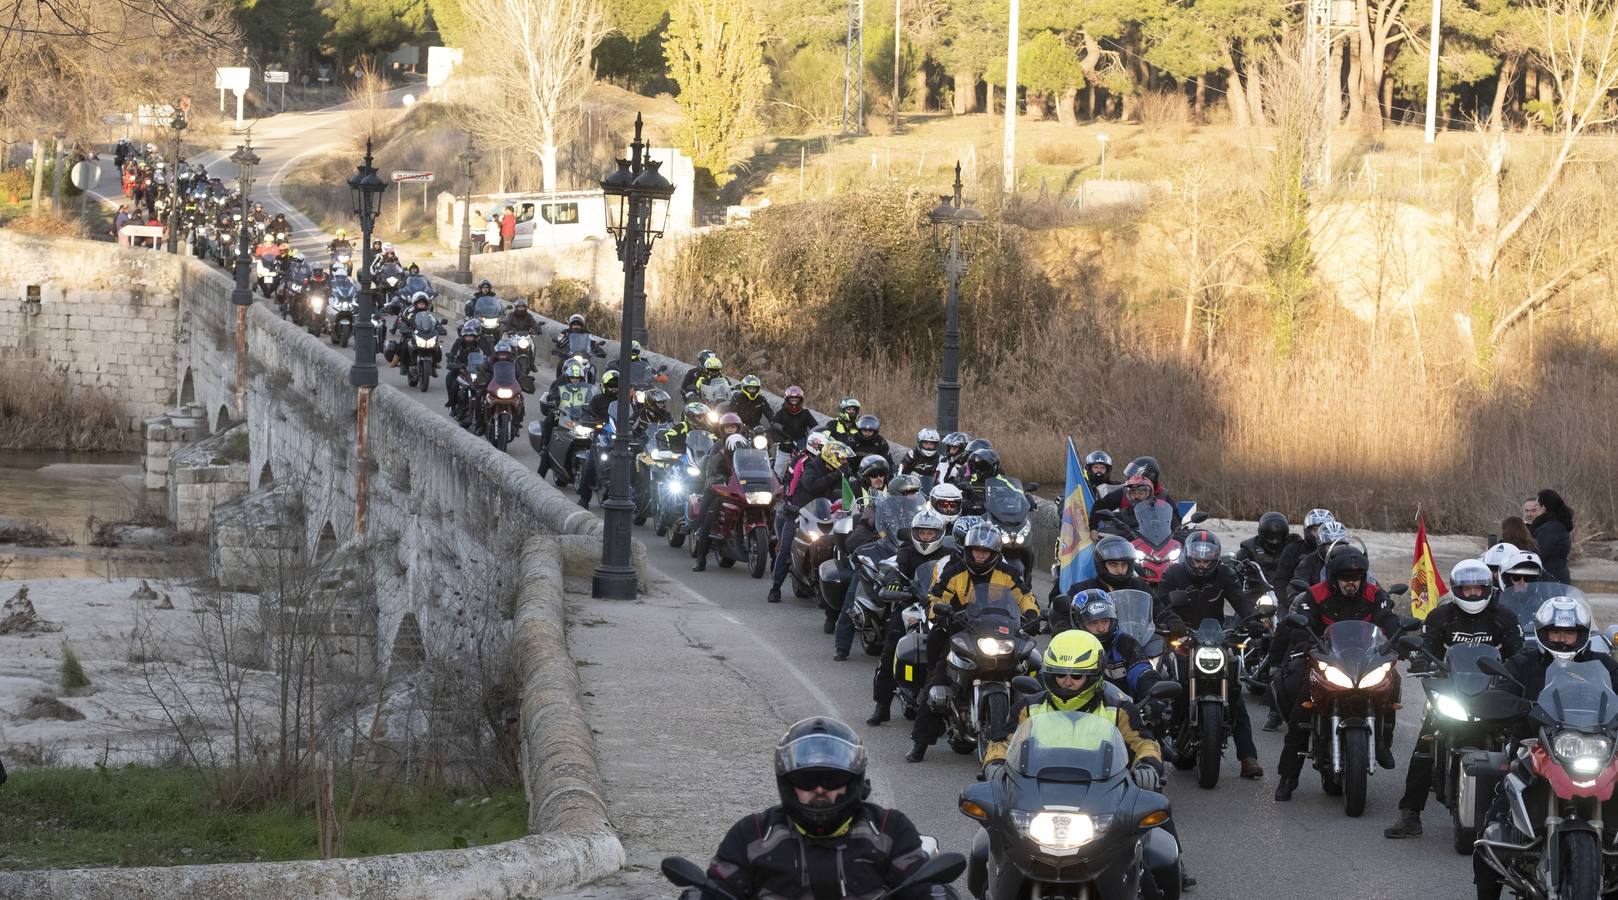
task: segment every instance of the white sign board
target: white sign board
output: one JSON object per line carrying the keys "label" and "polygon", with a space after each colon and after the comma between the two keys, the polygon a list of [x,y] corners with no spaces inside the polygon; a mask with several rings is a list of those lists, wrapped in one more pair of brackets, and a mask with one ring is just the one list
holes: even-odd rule
{"label": "white sign board", "polygon": [[435,88],[443,85],[448,79],[454,68],[462,63],[463,53],[462,49],[437,46],[428,47],[428,56],[426,81],[429,88]]}
{"label": "white sign board", "polygon": [[87,191],[100,181],[101,175],[101,169],[99,164],[93,161],[84,160],[77,163],[72,167],[70,174],[71,181],[75,188],[81,191]]}
{"label": "white sign board", "polygon": [[264,74],[264,81],[268,84],[284,84],[289,82],[289,72],[281,71],[266,70]]}
{"label": "white sign board", "polygon": [[167,126],[171,124],[175,114],[174,106],[167,104],[160,105],[142,105],[137,108],[136,118],[139,125],[146,126]]}
{"label": "white sign board", "polygon": [[434,179],[434,173],[430,171],[397,171],[390,174],[393,183],[410,182],[432,182]]}
{"label": "white sign board", "polygon": [[229,90],[235,93],[244,93],[249,89],[251,78],[251,69],[247,67],[218,67],[216,71],[215,89]]}

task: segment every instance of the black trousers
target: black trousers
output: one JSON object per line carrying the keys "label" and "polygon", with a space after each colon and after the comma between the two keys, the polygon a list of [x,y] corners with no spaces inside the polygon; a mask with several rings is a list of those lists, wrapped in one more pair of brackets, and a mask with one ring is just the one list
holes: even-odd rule
{"label": "black trousers", "polygon": [[873,678],[873,700],[880,705],[890,704],[897,686],[894,676],[894,658],[898,641],[903,637],[905,631],[902,612],[904,607],[897,605],[891,612],[885,625],[883,646]]}
{"label": "black trousers", "polygon": [[1434,737],[1437,727],[1434,711],[1429,710],[1424,719],[1408,764],[1405,791],[1399,802],[1399,809],[1420,813],[1424,808],[1432,789],[1434,775]]}

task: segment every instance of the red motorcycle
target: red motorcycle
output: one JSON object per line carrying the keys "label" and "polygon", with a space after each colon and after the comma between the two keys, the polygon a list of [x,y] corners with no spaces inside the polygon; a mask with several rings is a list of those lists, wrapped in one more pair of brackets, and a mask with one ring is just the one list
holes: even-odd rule
{"label": "red motorcycle", "polygon": [[[774,558],[773,527],[776,507],[781,502],[779,486],[765,450],[742,446],[732,454],[732,478],[714,489],[719,497],[718,512],[709,548],[717,553],[721,568],[729,568],[739,561],[746,560],[751,577],[758,579],[763,577]],[[693,522],[699,522],[702,494],[690,494],[688,498],[688,519]]]}
{"label": "red motorcycle", "polygon": [[1118,512],[1107,511],[1097,514],[1101,517],[1100,530],[1120,535],[1131,541],[1136,550],[1137,562],[1144,580],[1153,585],[1157,584],[1168,566],[1179,560],[1183,552],[1181,540],[1189,526],[1204,521],[1209,517],[1204,513],[1192,513],[1186,522],[1176,525],[1178,510],[1167,501],[1155,498],[1129,507],[1136,517],[1134,527]]}

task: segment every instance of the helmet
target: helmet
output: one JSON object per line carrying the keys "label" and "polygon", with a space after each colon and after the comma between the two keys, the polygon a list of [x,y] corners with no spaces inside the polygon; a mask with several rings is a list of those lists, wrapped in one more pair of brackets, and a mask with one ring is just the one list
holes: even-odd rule
{"label": "helmet", "polygon": [[1105,469],[1100,475],[1107,478],[1113,467],[1113,460],[1105,451],[1096,450],[1087,455],[1084,462],[1085,471],[1089,472],[1094,466],[1100,466]]}
{"label": "helmet", "polygon": [[1143,456],[1133,459],[1125,468],[1125,475],[1144,474],[1151,482],[1155,489],[1160,481],[1160,468],[1155,458],[1148,456]]}
{"label": "helmet", "polygon": [[918,431],[916,438],[916,448],[924,457],[931,458],[936,455],[940,438],[938,432],[932,428],[923,428]]}
{"label": "helmet", "polygon": [[1290,526],[1284,514],[1274,511],[1263,513],[1259,521],[1257,531],[1260,541],[1272,550],[1278,550],[1284,545],[1290,533]]}
{"label": "helmet", "polygon": [[725,447],[726,452],[733,454],[736,450],[746,448],[751,445],[749,441],[745,436],[739,434],[731,434],[726,438]]}
{"label": "helmet", "polygon": [[1097,560],[1097,577],[1110,583],[1112,578],[1107,571],[1106,563],[1116,561],[1126,562],[1130,567],[1124,574],[1124,578],[1131,577],[1137,557],[1135,548],[1129,540],[1116,535],[1105,535],[1095,546],[1094,552]]}
{"label": "helmet", "polygon": [[867,414],[859,417],[856,423],[856,428],[862,432],[871,432],[870,436],[874,436],[880,431],[880,419],[876,416],[871,414]]}
{"label": "helmet", "polygon": [[582,330],[586,325],[586,318],[581,314],[576,313],[568,317],[567,324],[570,330],[576,325]]}
{"label": "helmet", "polygon": [[[859,736],[843,722],[827,717],[813,717],[801,720],[790,727],[778,743],[774,753],[776,779],[783,811],[796,827],[812,838],[831,836],[843,828],[870,793],[866,778],[867,756]],[[811,790],[817,787],[833,790],[837,787],[846,788],[840,796],[826,804],[805,804],[798,799],[798,790]]]}
{"label": "helmet", "polygon": [[[969,571],[978,575],[986,575],[994,569],[1002,557],[1002,535],[998,528],[982,520],[966,533],[964,542],[962,542],[964,562]],[[990,558],[982,562],[976,561],[974,549],[985,549],[991,552]]]}
{"label": "helmet", "polygon": [[514,301],[514,305],[513,307],[514,311],[519,311],[526,312],[529,307],[527,301],[520,297]]}
{"label": "helmet", "polygon": [[971,453],[981,449],[993,449],[992,443],[986,438],[977,438],[969,441],[965,446],[964,451],[969,457]]}
{"label": "helmet", "polygon": [[1310,509],[1304,519],[1304,527],[1306,537],[1310,536],[1309,529],[1314,528],[1335,520],[1334,516],[1329,510],[1322,508]]}
{"label": "helmet", "polygon": [[1194,575],[1205,576],[1212,573],[1219,563],[1222,548],[1219,539],[1211,532],[1204,529],[1195,531],[1188,535],[1184,543],[1187,566]]}
{"label": "helmet", "polygon": [[1511,587],[1515,581],[1532,582],[1546,580],[1546,573],[1539,554],[1530,551],[1518,550],[1503,561],[1499,576],[1499,582],[1502,587]]}
{"label": "helmet", "polygon": [[921,485],[919,477],[913,474],[899,474],[891,478],[888,487],[888,494],[898,496],[907,496],[919,493]]}
{"label": "helmet", "polygon": [[929,493],[929,505],[944,519],[946,523],[953,524],[961,513],[963,501],[962,493],[957,486],[947,483],[941,483],[934,486]]}
{"label": "helmet", "polygon": [[856,398],[850,397],[846,397],[838,402],[838,411],[840,416],[846,418],[853,418],[859,411],[861,407],[860,401]]}
{"label": "helmet", "polygon": [[487,279],[480,281],[477,287],[480,291],[485,290],[492,291],[492,283]]}
{"label": "helmet", "polygon": [[503,354],[506,359],[510,358],[513,352],[513,346],[509,340],[503,338],[495,344],[494,351],[495,355],[499,356]]}
{"label": "helmet", "polygon": [[631,340],[631,358],[638,360],[642,356],[643,350],[641,343],[637,340]]}
{"label": "helmet", "polygon": [[739,415],[735,413],[726,413],[721,416],[719,424],[721,433],[725,433],[726,429],[734,427],[734,431],[728,432],[728,434],[737,434],[745,427],[743,422]]}
{"label": "helmet", "polygon": [[877,454],[871,454],[862,458],[858,467],[857,474],[863,481],[878,476],[885,478],[891,474],[891,464],[887,458]]}
{"label": "helmet", "polygon": [[818,456],[825,445],[830,439],[828,435],[822,431],[813,431],[806,437],[806,450],[811,455]]}
{"label": "helmet", "polygon": [[1345,540],[1348,536],[1348,528],[1342,523],[1334,520],[1322,524],[1317,533],[1317,543],[1321,545],[1330,545]]}
{"label": "helmet", "polygon": [[408,267],[408,271],[412,274],[419,274],[419,265],[413,261]]}
{"label": "helmet", "polygon": [[1481,556],[1482,562],[1492,570],[1497,573],[1505,562],[1520,551],[1513,543],[1499,542],[1488,548]]}
{"label": "helmet", "polygon": [[[1469,559],[1458,562],[1452,569],[1450,583],[1452,599],[1464,612],[1474,615],[1480,613],[1489,605],[1494,584],[1494,576],[1483,562],[1477,559]],[[1483,592],[1475,597],[1462,595],[1462,588],[1479,588]]]}
{"label": "helmet", "polygon": [[942,443],[947,456],[953,457],[964,450],[970,440],[969,435],[963,432],[955,431],[944,436]]}
{"label": "helmet", "polygon": [[[1078,710],[1089,704],[1099,690],[1103,680],[1101,676],[1105,651],[1099,639],[1085,629],[1063,631],[1052,639],[1045,652],[1040,668],[1040,682],[1049,694],[1053,706],[1062,710]],[[1060,687],[1055,680],[1062,676],[1083,678],[1082,686],[1075,690]]]}
{"label": "helmet", "polygon": [[783,396],[786,407],[800,407],[803,405],[805,396],[801,387],[795,385],[788,387]]}
{"label": "helmet", "polygon": [[1144,490],[1149,498],[1153,490],[1153,485],[1150,479],[1143,474],[1137,473],[1128,477],[1124,484],[1126,495],[1131,491],[1136,490]]}
{"label": "helmet", "polygon": [[417,291],[412,297],[412,304],[419,304],[426,303],[430,305],[431,299],[430,295],[424,291]]}
{"label": "helmet", "polygon": [[1368,559],[1356,548],[1350,547],[1344,552],[1332,554],[1326,565],[1328,588],[1332,593],[1340,594],[1340,582],[1344,580],[1356,580],[1365,583],[1369,566]]}
{"label": "helmet", "polygon": [[839,441],[832,440],[827,442],[821,451],[821,458],[829,466],[835,469],[840,467],[846,463],[848,459],[852,457],[853,451],[845,444]]}
{"label": "helmet", "polygon": [[[1536,638],[1543,649],[1559,660],[1570,661],[1588,646],[1592,617],[1588,606],[1582,596],[1563,595],[1547,599],[1536,612],[1534,617]],[[1573,641],[1551,641],[1548,634],[1552,630],[1572,630],[1577,633]]]}
{"label": "helmet", "polygon": [[564,369],[564,378],[570,381],[583,381],[586,377],[586,373],[583,365],[577,362],[571,362]]}
{"label": "helmet", "polygon": [[1072,600],[1070,613],[1073,627],[1087,630],[1091,623],[1110,620],[1113,624],[1104,635],[1109,636],[1116,627],[1118,617],[1115,603],[1106,591],[1092,588],[1079,592]]}
{"label": "helmet", "polygon": [[762,388],[762,383],[758,376],[750,374],[743,377],[740,383],[741,393],[747,398],[751,400],[757,399]]}
{"label": "helmet", "polygon": [[701,349],[696,357],[698,367],[701,367],[705,363],[708,358],[713,356],[714,352],[709,349]]}
{"label": "helmet", "polygon": [[668,402],[670,398],[667,392],[659,388],[655,388],[645,392],[641,401],[644,407],[655,412],[660,419],[666,415]]}
{"label": "helmet", "polygon": [[342,228],[338,228],[335,232],[335,237],[339,240],[346,239],[346,229]]}
{"label": "helmet", "polygon": [[1000,460],[997,452],[989,448],[983,448],[971,452],[968,458],[968,466],[974,480],[986,480],[1000,474]]}
{"label": "helmet", "polygon": [[470,337],[475,338],[479,336],[480,332],[480,325],[474,320],[468,320],[463,322],[459,329],[459,335],[463,338]]}
{"label": "helmet", "polygon": [[685,423],[688,428],[703,428],[706,424],[706,420],[710,410],[706,404],[699,402],[690,402],[685,405],[684,410]]}
{"label": "helmet", "polygon": [[710,355],[702,364],[703,371],[710,374],[716,374],[722,371],[723,365],[721,360],[715,355]]}
{"label": "helmet", "polygon": [[910,540],[916,551],[924,556],[933,552],[943,543],[947,523],[941,515],[929,507],[924,507],[912,517],[910,525]]}
{"label": "helmet", "polygon": [[619,380],[619,374],[617,370],[608,370],[600,377],[600,385],[604,390],[616,388]]}

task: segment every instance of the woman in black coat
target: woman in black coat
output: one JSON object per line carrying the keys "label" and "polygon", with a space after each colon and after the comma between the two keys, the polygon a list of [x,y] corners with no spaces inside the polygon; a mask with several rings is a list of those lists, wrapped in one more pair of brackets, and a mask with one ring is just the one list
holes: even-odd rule
{"label": "woman in black coat", "polygon": [[1543,565],[1550,576],[1563,583],[1571,583],[1568,559],[1571,548],[1571,533],[1574,527],[1573,512],[1556,491],[1547,488],[1538,492],[1537,501],[1543,510],[1530,525],[1535,539],[1539,546],[1539,552]]}

